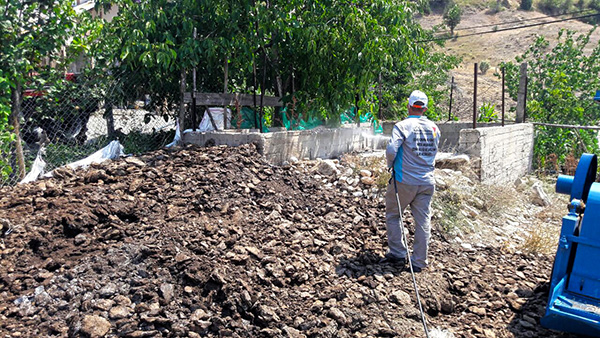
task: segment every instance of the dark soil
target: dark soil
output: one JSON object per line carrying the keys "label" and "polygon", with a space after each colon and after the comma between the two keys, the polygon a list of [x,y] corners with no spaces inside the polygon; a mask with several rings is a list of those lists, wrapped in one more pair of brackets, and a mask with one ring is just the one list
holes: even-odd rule
{"label": "dark soil", "polygon": [[[136,158],[127,158],[75,172],[62,169],[53,178],[0,191],[0,217],[2,229],[0,276],[0,332],[4,337],[103,336],[144,337],[196,337],[200,336],[269,337],[424,337],[410,273],[400,267],[377,263],[386,250],[384,206],[373,200],[345,196],[335,189],[329,189],[294,167],[274,167],[261,158],[252,145],[235,148],[220,147],[202,148],[191,146],[174,150],[161,150]],[[560,336],[538,325],[545,308],[552,257],[504,253],[488,246],[466,252],[434,230],[430,251],[431,267],[416,275],[429,326],[452,330],[456,337],[539,337]]]}

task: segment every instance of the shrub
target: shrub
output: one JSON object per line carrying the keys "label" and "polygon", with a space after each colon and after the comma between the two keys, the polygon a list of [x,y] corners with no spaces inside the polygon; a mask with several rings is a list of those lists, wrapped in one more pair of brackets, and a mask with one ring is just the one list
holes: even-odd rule
{"label": "shrub", "polygon": [[445,24],[450,28],[452,36],[453,34],[454,36],[454,30],[456,26],[460,23],[462,12],[461,8],[456,4],[453,3],[448,5],[444,14],[443,17],[444,24]]}
{"label": "shrub", "polygon": [[573,6],[573,0],[540,0],[537,5],[538,9],[542,12],[546,14],[553,15],[562,14],[568,12]]}
{"label": "shrub", "polygon": [[533,0],[521,0],[520,7],[520,9],[524,10],[528,10],[527,11],[532,9]]}
{"label": "shrub", "polygon": [[495,121],[499,118],[498,117],[495,111],[495,105],[490,103],[483,103],[479,108],[479,113],[478,122],[491,122]]}
{"label": "shrub", "polygon": [[489,62],[485,61],[483,61],[479,64],[479,68],[482,74],[484,74],[489,70],[490,66]]}
{"label": "shrub", "polygon": [[496,0],[496,1],[491,2],[489,6],[490,6],[490,13],[493,14],[500,12],[503,9],[503,5],[501,1],[500,0]]}

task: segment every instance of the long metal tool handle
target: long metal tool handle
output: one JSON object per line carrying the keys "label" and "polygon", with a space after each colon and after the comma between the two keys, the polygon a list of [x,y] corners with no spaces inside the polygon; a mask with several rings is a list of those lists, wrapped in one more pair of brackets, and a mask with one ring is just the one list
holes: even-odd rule
{"label": "long metal tool handle", "polygon": [[403,240],[407,248],[407,258],[416,295],[416,299],[418,304],[424,329],[425,335],[428,338],[429,338],[429,332],[428,330],[425,316],[421,302],[418,288],[411,260],[411,256],[408,250],[408,244],[404,228],[403,218],[401,204],[399,198],[397,186],[396,179],[395,171],[392,171],[392,179],[394,184],[395,194],[397,204],[398,208],[398,212],[400,217],[400,224]]}

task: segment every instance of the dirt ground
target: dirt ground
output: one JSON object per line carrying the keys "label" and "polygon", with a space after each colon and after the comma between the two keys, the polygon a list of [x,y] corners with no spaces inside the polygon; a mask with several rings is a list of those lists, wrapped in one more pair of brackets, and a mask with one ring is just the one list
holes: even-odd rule
{"label": "dirt ground", "polygon": [[[355,197],[330,188],[294,165],[272,166],[258,155],[253,145],[232,148],[222,147],[163,150],[93,166],[88,172],[58,171],[57,177],[0,191],[0,222],[2,229],[0,276],[0,337],[224,337],[424,337],[409,271],[399,267],[378,262],[386,251],[384,205],[377,199]],[[431,267],[416,275],[429,326],[449,330],[456,337],[569,337],[540,327],[539,320],[545,309],[552,256],[505,251],[499,246],[483,245],[467,249],[434,230],[430,251]],[[406,223],[412,234],[412,220],[407,214]]]}

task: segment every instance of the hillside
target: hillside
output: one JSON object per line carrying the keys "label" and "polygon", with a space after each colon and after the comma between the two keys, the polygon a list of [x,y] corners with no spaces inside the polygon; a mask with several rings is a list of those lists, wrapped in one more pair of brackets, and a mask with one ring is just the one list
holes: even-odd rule
{"label": "hillside", "polygon": [[[458,35],[456,39],[447,40],[444,47],[439,50],[464,58],[461,66],[450,74],[456,78],[457,90],[454,95],[453,109],[462,120],[470,120],[472,115],[473,77],[473,64],[477,62],[486,61],[490,63],[491,68],[485,75],[479,74],[478,85],[478,106],[485,102],[496,103],[498,112],[501,104],[501,80],[494,75],[495,69],[501,62],[514,61],[515,57],[523,53],[539,35],[546,37],[551,43],[555,43],[560,29],[568,29],[580,32],[588,32],[594,26],[575,20],[487,34],[475,35],[461,38],[460,36],[479,32],[493,31],[495,26],[500,29],[556,20],[560,18],[549,18],[544,14],[539,12],[518,10],[518,4],[512,4],[512,8],[504,10],[494,14],[488,9],[472,6],[464,9],[461,21],[455,30]],[[429,28],[442,23],[442,13],[436,13],[419,18],[423,27]],[[600,38],[600,31],[595,31],[588,46],[596,46]],[[530,20],[536,18],[544,18],[539,20],[502,25],[502,23],[524,20]],[[471,30],[467,28],[484,25],[492,25]],[[507,111],[509,105],[514,105],[507,96]]]}

